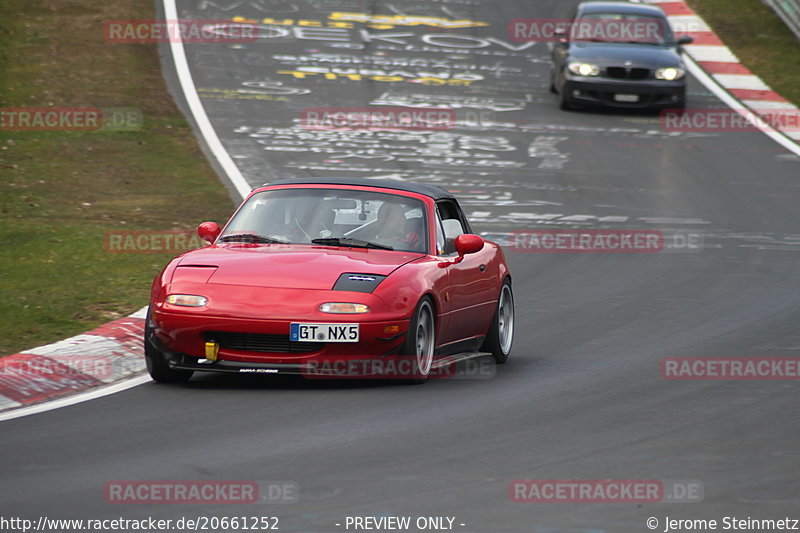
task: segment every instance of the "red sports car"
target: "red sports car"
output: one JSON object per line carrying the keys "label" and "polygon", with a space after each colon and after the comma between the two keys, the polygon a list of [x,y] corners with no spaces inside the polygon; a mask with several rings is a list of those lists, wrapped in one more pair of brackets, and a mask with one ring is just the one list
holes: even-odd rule
{"label": "red sports car", "polygon": [[345,377],[397,377],[419,383],[462,359],[491,354],[497,363],[505,362],[510,354],[514,330],[514,307],[510,273],[501,247],[474,234],[454,196],[440,187],[385,180],[323,178],[279,181],[253,190],[223,229],[211,221],[199,225],[198,232],[210,245],[174,258],[155,279],[152,288],[144,342],[147,369],[157,382],[185,382],[196,371],[291,374]]}

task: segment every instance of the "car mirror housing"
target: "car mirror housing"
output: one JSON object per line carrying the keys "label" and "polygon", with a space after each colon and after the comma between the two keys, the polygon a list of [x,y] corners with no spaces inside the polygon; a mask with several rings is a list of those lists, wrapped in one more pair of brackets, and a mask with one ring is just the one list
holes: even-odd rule
{"label": "car mirror housing", "polygon": [[677,41],[678,45],[683,45],[690,44],[695,41],[694,40],[692,36],[688,35],[683,35],[679,37]]}
{"label": "car mirror housing", "polygon": [[221,229],[217,223],[213,222],[204,222],[199,225],[197,231],[199,237],[209,243],[213,243],[220,234],[221,233]]}
{"label": "car mirror housing", "polygon": [[471,234],[461,234],[455,240],[455,248],[458,254],[458,257],[451,261],[443,261],[439,263],[439,267],[445,268],[463,261],[465,255],[476,253],[483,249],[485,242],[483,238],[477,235]]}
{"label": "car mirror housing", "polygon": [[483,249],[485,243],[482,237],[472,234],[464,234],[458,236],[455,241],[455,248],[459,255],[462,256],[469,254],[476,253]]}

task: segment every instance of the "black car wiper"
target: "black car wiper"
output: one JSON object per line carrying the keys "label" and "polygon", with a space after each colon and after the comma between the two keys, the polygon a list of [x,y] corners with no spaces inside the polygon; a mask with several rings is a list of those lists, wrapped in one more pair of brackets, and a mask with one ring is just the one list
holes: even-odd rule
{"label": "black car wiper", "polygon": [[219,242],[240,242],[255,243],[278,244],[290,244],[289,242],[273,238],[251,233],[242,233],[238,234],[233,234],[224,236],[219,239]]}
{"label": "black car wiper", "polygon": [[582,39],[575,42],[605,43],[603,44],[638,44],[649,45],[664,46],[660,43],[657,43],[645,41],[630,40],[626,41],[616,41],[604,39],[597,39],[594,38],[590,39]]}
{"label": "black car wiper", "polygon": [[346,237],[340,238],[318,238],[310,240],[313,244],[339,246],[342,246],[379,249],[386,250],[394,250],[393,247],[377,243]]}

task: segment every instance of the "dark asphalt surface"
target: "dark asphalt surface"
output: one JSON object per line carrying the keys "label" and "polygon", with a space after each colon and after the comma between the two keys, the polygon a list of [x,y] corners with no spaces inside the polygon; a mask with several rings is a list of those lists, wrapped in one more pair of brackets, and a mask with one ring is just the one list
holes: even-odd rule
{"label": "dark asphalt surface", "polygon": [[[180,0],[181,17],[203,19],[242,17],[328,21],[332,12],[421,15],[489,22],[488,26],[450,30],[423,25],[368,30],[409,35],[364,43],[359,22],[341,40],[288,37],[235,46],[204,44],[186,46],[196,86],[224,144],[253,186],[277,178],[325,175],[385,176],[439,183],[457,192],[477,231],[502,240],[512,231],[558,227],[651,229],[701,234],[703,250],[649,254],[534,254],[509,251],[517,308],[517,331],[513,354],[492,379],[435,381],[422,386],[374,383],[330,383],[254,377],[200,376],[185,386],[145,385],[96,401],[0,423],[0,516],[72,518],[235,516],[278,516],[281,531],[342,531],[345,516],[452,516],[460,532],[644,532],[647,517],[666,518],[799,518],[800,427],[797,381],[670,381],[660,378],[659,360],[674,356],[800,356],[800,209],[800,160],[760,133],[669,134],[662,131],[658,115],[614,112],[561,112],[547,89],[549,48],[541,42],[516,52],[505,31],[513,18],[562,17],[575,1],[382,1],[282,0],[200,2]],[[301,110],[310,107],[362,107],[378,101],[407,102],[445,98],[493,120],[438,133],[322,135],[296,126]],[[300,487],[298,503],[279,505],[114,505],[104,502],[103,485],[111,480],[196,480],[288,480]],[[509,499],[508,484],[515,479],[606,479],[698,480],[705,489],[702,503],[515,503]],[[299,67],[377,69],[438,73],[443,85],[289,75]],[[689,107],[723,105],[693,79]],[[482,45],[472,50],[426,44],[444,42],[441,32],[472,37],[447,43]],[[463,72],[480,76],[468,86],[446,83]]]}

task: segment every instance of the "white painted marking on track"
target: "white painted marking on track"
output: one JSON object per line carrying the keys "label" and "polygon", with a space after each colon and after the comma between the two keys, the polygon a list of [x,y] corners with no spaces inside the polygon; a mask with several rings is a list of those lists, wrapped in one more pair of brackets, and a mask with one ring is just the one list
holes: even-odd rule
{"label": "white painted marking on track", "polygon": [[[250,193],[252,188],[246,181],[227,151],[223,146],[207,115],[203,105],[198,95],[189,67],[181,37],[176,34],[176,38],[169,43],[173,59],[183,93],[192,114],[208,147],[225,172],[228,178],[243,199]],[[163,0],[166,20],[179,20],[175,0]]]}
{"label": "white painted marking on track", "polygon": [[0,395],[0,410],[4,410],[18,407],[22,405],[22,404],[4,395]]}
{"label": "white painted marking on track", "polygon": [[704,61],[715,62],[740,63],[739,59],[724,45],[684,45],[684,49],[692,56],[695,61],[704,62]]}
{"label": "white painted marking on track", "polygon": [[593,220],[598,218],[594,215],[576,214],[578,215],[573,215],[565,216],[560,219],[562,221],[570,221],[583,222]]}
{"label": "white painted marking on track", "polygon": [[48,411],[76,404],[114,394],[140,385],[151,381],[150,375],[143,375],[114,384],[89,390],[72,396],[22,408],[15,409],[11,411],[0,413],[0,421],[5,421]]}
{"label": "white painted marking on track", "polygon": [[727,89],[740,89],[751,90],[768,91],[772,89],[764,83],[758,76],[752,75],[722,74],[713,74],[714,79],[724,87]]}
{"label": "white painted marking on track", "polygon": [[[740,102],[729,93],[701,68],[694,59],[686,54],[683,54],[687,68],[693,76],[697,79],[716,96],[732,109],[737,111],[743,116],[747,116],[748,111],[742,109]],[[790,151],[800,156],[800,147],[788,136],[766,125],[762,125],[761,131]]]}
{"label": "white painted marking on track", "polygon": [[706,224],[711,224],[711,222],[696,218],[686,218],[664,217],[640,217],[637,219],[646,223],[663,225],[678,224],[687,224],[691,225]]}
{"label": "white painted marking on track", "polygon": [[798,108],[794,105],[788,102],[778,101],[750,100],[745,99],[740,101],[748,107],[756,110],[769,109],[774,109],[797,110]]}

